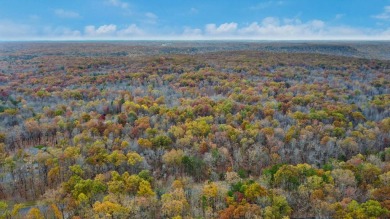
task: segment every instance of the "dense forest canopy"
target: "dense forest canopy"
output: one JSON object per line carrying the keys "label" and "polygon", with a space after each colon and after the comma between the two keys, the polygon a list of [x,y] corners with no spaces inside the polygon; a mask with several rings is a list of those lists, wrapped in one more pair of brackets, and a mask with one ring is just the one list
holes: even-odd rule
{"label": "dense forest canopy", "polygon": [[[385,53],[378,53],[378,59],[366,59],[370,54],[361,54],[363,45],[321,44],[303,44],[205,43],[197,42],[176,44],[159,42],[126,44],[122,43],[0,43],[0,218],[270,218],[390,218],[390,61],[383,59]],[[368,44],[373,49],[381,46]]]}

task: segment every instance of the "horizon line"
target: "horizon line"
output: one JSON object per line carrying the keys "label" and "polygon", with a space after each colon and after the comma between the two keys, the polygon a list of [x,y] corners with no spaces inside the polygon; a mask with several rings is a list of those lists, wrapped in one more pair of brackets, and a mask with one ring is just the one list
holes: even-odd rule
{"label": "horizon line", "polygon": [[0,39],[0,42],[148,42],[155,41],[168,42],[172,41],[185,42],[197,42],[195,41],[202,42],[390,42],[390,39],[355,39],[350,39],[31,39],[15,40],[11,40],[5,39],[7,40]]}

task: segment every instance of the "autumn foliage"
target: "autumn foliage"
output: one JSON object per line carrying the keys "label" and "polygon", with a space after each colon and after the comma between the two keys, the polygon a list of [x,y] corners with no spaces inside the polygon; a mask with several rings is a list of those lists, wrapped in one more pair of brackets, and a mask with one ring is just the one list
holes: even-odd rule
{"label": "autumn foliage", "polygon": [[[390,61],[310,53],[279,53],[248,50],[191,54],[174,53],[174,47],[164,48],[165,53],[153,54],[161,47],[154,44],[146,47],[121,43],[97,43],[27,44],[4,44],[0,51],[0,82],[0,218],[258,218],[390,218]],[[192,46],[183,43],[176,48],[189,51]]]}

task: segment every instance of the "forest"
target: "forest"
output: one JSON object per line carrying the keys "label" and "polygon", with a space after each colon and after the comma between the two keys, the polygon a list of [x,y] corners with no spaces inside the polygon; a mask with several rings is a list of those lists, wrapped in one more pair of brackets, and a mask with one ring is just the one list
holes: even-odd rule
{"label": "forest", "polygon": [[330,218],[341,219],[390,218],[390,60],[359,55],[355,47],[323,44],[287,45],[223,43],[215,44],[189,43],[112,43],[104,42],[43,43],[0,43],[0,218],[60,219],[97,218],[119,219],[123,218],[222,219],[244,219]]}

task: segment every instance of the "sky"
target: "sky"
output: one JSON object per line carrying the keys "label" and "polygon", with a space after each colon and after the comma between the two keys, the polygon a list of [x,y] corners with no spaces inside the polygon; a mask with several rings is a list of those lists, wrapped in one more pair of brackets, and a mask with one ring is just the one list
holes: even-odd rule
{"label": "sky", "polygon": [[0,0],[0,41],[53,40],[390,40],[390,0],[266,0],[262,1],[246,0],[121,0]]}

